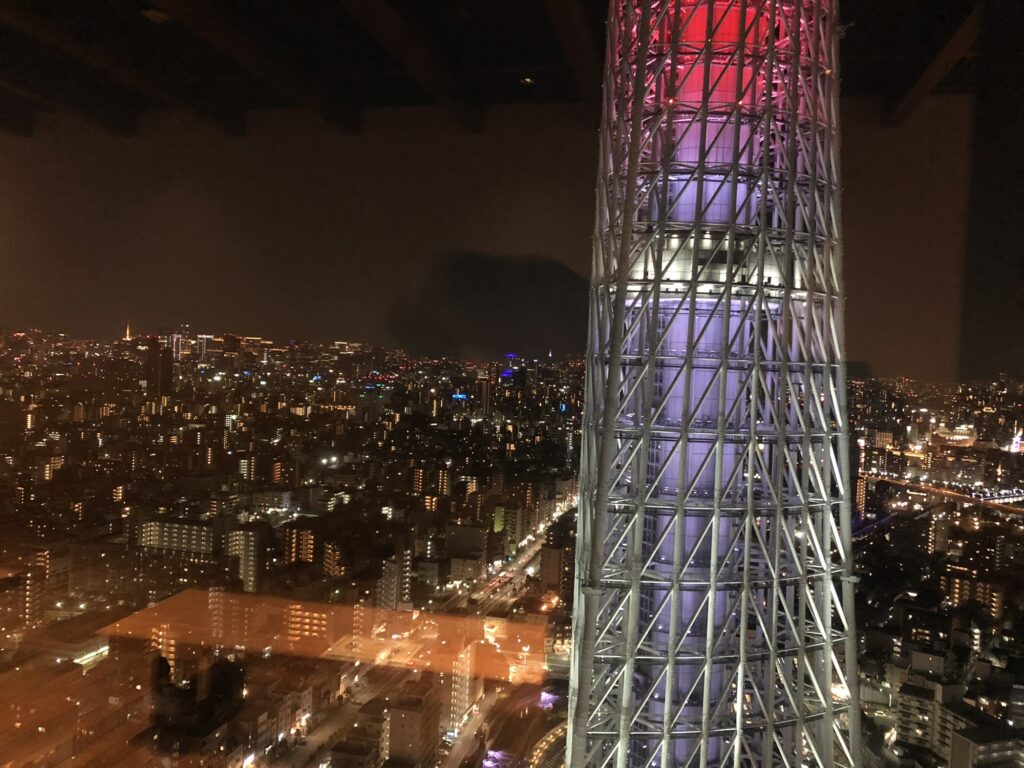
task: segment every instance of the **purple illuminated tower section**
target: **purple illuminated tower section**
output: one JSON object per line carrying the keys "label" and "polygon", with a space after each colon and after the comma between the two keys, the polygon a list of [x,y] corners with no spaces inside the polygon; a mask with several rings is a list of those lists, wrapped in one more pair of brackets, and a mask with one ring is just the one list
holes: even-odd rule
{"label": "purple illuminated tower section", "polygon": [[859,709],[857,701],[840,268],[836,0],[610,0],[592,288],[567,765],[584,766],[823,768],[858,765]]}

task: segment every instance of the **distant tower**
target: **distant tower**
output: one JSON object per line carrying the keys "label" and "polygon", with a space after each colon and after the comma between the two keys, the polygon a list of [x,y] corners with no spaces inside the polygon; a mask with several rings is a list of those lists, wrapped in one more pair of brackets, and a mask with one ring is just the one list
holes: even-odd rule
{"label": "distant tower", "polygon": [[839,233],[836,0],[610,0],[582,459],[568,766],[692,768],[827,768],[859,765],[859,740]]}
{"label": "distant tower", "polygon": [[132,336],[130,322],[126,322],[126,323],[123,341],[131,341],[133,337]]}

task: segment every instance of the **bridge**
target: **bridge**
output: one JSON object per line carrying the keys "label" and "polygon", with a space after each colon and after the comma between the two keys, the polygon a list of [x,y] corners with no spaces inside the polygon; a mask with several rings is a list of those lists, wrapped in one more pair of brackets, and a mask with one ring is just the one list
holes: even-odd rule
{"label": "bridge", "polygon": [[1024,502],[1024,489],[1016,488],[996,493],[990,491],[983,493],[969,491],[962,487],[939,485],[917,482],[903,478],[881,474],[860,474],[866,480],[876,482],[883,481],[918,492],[938,495],[957,502],[997,510],[1011,514],[1024,516],[1024,507],[1015,505],[1014,502]]}

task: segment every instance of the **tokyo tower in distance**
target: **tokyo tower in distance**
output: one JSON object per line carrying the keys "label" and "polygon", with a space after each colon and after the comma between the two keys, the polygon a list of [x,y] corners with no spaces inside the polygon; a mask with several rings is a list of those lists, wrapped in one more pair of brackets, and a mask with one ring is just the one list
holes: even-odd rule
{"label": "tokyo tower in distance", "polygon": [[591,301],[567,762],[569,766],[823,768],[860,765],[850,514],[839,225],[837,0],[610,0]]}

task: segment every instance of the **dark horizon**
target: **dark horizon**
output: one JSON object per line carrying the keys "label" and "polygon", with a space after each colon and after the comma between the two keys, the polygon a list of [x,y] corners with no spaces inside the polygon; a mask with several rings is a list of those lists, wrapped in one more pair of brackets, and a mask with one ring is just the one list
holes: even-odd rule
{"label": "dark horizon", "polygon": [[[138,109],[132,137],[112,134],[92,112],[34,111],[29,136],[0,131],[0,274],[0,327],[36,326],[86,337],[110,336],[127,320],[145,329],[180,320],[201,327],[242,328],[270,337],[351,338],[385,346],[402,346],[394,324],[406,298],[429,282],[443,295],[458,276],[431,274],[438,259],[453,252],[481,254],[478,264],[527,262],[561,266],[585,284],[590,274],[597,144],[592,88],[576,88],[556,38],[535,41],[553,57],[547,67],[509,84],[507,71],[490,72],[486,51],[464,52],[479,80],[504,91],[480,91],[468,122],[446,104],[428,105],[405,91],[360,107],[358,132],[268,97],[257,99],[236,83],[235,106],[245,117],[244,133],[224,131],[181,110]],[[1000,366],[1018,374],[1024,362],[1014,329],[1024,316],[1016,296],[1021,278],[1011,253],[990,241],[1023,190],[1002,147],[1016,120],[999,89],[979,89],[975,69],[1015,72],[1020,58],[999,35],[987,34],[971,69],[943,52],[969,6],[958,1],[939,13],[919,3],[900,15],[868,3],[846,3],[842,108],[844,273],[847,297],[846,326],[848,359],[868,363],[876,375],[954,381],[966,370],[988,376]],[[550,299],[538,304],[523,287],[514,298],[521,318],[558,331],[556,343],[583,352],[587,310],[571,311]],[[495,278],[476,268],[476,283],[458,283],[485,307],[508,299]],[[481,345],[442,322],[433,348],[452,351]],[[945,68],[941,85],[916,95],[911,87],[932,62]],[[499,316],[461,327],[501,337],[507,324]],[[1004,1],[988,4],[992,20],[1015,10]],[[491,24],[494,15],[481,10],[458,23]],[[588,5],[597,35],[604,10]],[[542,270],[519,285],[532,286],[549,273]],[[419,296],[420,308],[435,310],[429,296]],[[537,64],[520,51],[524,72]],[[525,30],[537,22],[524,10]],[[963,336],[978,353],[961,350]]]}
{"label": "dark horizon", "polygon": [[[266,128],[254,126],[248,139],[217,137],[169,116],[154,123],[152,138],[117,139],[57,119],[48,133],[31,140],[0,137],[8,210],[0,267],[8,277],[0,310],[0,327],[38,327],[84,337],[114,337],[127,320],[140,329],[186,321],[197,328],[240,329],[274,338],[352,339],[385,346],[401,346],[388,321],[408,287],[431,279],[429,267],[447,252],[480,253],[485,259],[561,264],[585,284],[589,273],[595,152],[584,119],[564,107],[510,107],[497,113],[483,136],[463,135],[438,113],[401,110],[452,150],[468,141],[476,146],[473,157],[446,171],[448,152],[430,153],[419,139],[429,171],[410,184],[419,208],[408,213],[418,224],[396,232],[387,228],[391,177],[375,177],[373,149],[410,136],[407,128],[390,127],[390,133],[339,139],[307,117],[266,114]],[[846,99],[844,176],[848,347],[850,359],[870,362],[876,374],[943,380],[956,378],[960,255],[957,237],[933,230],[929,223],[938,213],[957,231],[965,230],[969,149],[970,100],[960,96],[933,97],[902,129],[877,125],[878,100]],[[451,187],[430,198],[427,181],[439,173],[470,179],[475,165],[491,165],[501,157],[501,185],[464,197],[472,214],[454,218],[449,211],[464,198]],[[245,187],[248,165],[282,140],[303,146],[301,161],[293,154],[263,159],[289,178],[258,190]],[[922,275],[915,255],[899,259],[876,248],[878,227],[885,227],[894,252],[913,253],[916,244],[929,242],[932,270]],[[65,185],[66,173],[79,177],[86,157],[106,168],[102,194],[96,194],[100,177],[90,172],[81,184]],[[943,168],[905,150],[914,144],[946,154]],[[159,148],[175,124],[195,141]],[[551,316],[577,325],[582,355],[586,309],[571,318],[557,311]],[[950,308],[915,330],[916,318],[937,304]],[[135,175],[145,167],[150,177],[166,178],[174,165],[176,181],[168,187]],[[315,173],[313,200],[298,196],[307,173]],[[74,215],[70,228],[49,225],[57,212]],[[929,204],[905,210],[903,201],[923,193]],[[358,161],[361,198],[348,191]],[[941,185],[933,176],[952,173],[963,183]],[[522,191],[546,177],[540,196]],[[416,251],[424,233],[432,233],[433,246]],[[360,258],[333,255],[340,248],[365,254]],[[74,140],[63,154],[54,151],[62,138]],[[350,173],[333,177],[326,165],[330,165]],[[180,167],[188,145],[193,159]],[[349,225],[356,220],[366,225],[357,233]],[[495,292],[480,274],[482,291]],[[13,153],[11,142],[32,152]],[[915,282],[926,290],[907,291]]]}

